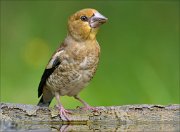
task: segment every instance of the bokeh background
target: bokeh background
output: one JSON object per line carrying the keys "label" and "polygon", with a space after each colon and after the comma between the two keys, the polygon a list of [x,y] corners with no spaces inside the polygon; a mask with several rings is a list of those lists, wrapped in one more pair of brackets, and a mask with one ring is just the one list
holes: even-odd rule
{"label": "bokeh background", "polygon": [[[10,102],[30,104],[37,104],[38,100],[37,95],[37,89],[41,76],[48,61],[51,55],[58,46],[64,39],[67,33],[67,20],[69,16],[80,9],[90,7],[96,9],[110,20],[105,24],[101,27],[97,37],[102,52],[99,66],[96,74],[89,86],[80,93],[80,96],[93,106],[100,106],[149,103],[161,104],[179,103],[179,52],[180,18],[180,1],[174,1],[99,1],[47,1],[1,1],[1,13],[0,26],[1,34],[0,40],[1,46],[1,102]],[[63,105],[67,108],[75,108],[79,103],[71,97],[62,97]],[[51,107],[56,103],[54,99]]]}

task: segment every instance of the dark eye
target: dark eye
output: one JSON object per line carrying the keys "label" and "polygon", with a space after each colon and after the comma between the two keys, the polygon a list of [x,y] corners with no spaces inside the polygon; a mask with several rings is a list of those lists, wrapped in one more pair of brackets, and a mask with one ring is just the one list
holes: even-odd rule
{"label": "dark eye", "polygon": [[88,18],[85,16],[81,16],[80,20],[81,19],[83,21],[88,21]]}

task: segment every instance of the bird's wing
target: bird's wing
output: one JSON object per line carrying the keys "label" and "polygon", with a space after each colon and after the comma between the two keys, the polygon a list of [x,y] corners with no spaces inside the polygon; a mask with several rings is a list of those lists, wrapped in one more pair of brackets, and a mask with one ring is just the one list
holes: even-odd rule
{"label": "bird's wing", "polygon": [[45,69],[43,74],[41,78],[41,80],[38,87],[38,97],[39,97],[41,96],[43,92],[43,88],[46,83],[47,78],[52,74],[55,69],[59,66],[61,62],[60,57],[61,53],[65,50],[64,49],[62,44],[60,48],[58,48],[58,49],[53,55]]}

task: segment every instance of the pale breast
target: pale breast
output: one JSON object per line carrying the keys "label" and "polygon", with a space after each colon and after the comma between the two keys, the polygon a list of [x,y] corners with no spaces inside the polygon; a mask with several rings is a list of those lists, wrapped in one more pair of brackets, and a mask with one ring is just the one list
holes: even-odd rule
{"label": "pale breast", "polygon": [[56,92],[57,92],[62,96],[64,95],[73,96],[77,95],[89,82],[93,77],[93,76],[95,73],[99,59],[99,45],[95,43],[94,46],[88,47],[77,44],[73,44],[75,45],[73,47],[69,47],[62,52],[59,57],[61,61],[60,65],[59,65],[49,77],[47,80],[46,85],[49,87],[53,94]]}
{"label": "pale breast", "polygon": [[85,59],[84,61],[78,64],[79,63],[72,64],[66,63],[59,65],[59,67],[55,69],[55,70],[52,75],[48,78],[46,83],[53,93],[54,95],[54,92],[58,92],[59,94],[63,96],[64,95],[72,96],[76,95],[85,87],[86,87],[89,82],[92,78],[96,70],[97,65],[97,61],[96,64],[95,62],[93,66],[89,67],[90,65],[89,61],[92,61],[88,59]]}

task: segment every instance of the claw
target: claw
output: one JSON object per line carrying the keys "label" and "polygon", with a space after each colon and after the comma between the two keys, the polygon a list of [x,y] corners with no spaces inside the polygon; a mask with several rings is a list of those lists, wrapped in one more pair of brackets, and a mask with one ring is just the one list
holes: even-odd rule
{"label": "claw", "polygon": [[83,100],[82,99],[78,97],[78,95],[77,95],[75,96],[74,97],[74,98],[80,101],[84,106],[85,107],[80,107],[80,109],[85,110],[91,110],[95,112],[97,112],[97,111],[101,109],[99,108],[93,107],[91,106]]}
{"label": "claw", "polygon": [[69,119],[67,115],[67,114],[71,114],[73,113],[63,108],[65,107],[62,106],[57,106],[57,107],[59,110],[59,114],[62,120],[68,120],[69,122]]}

